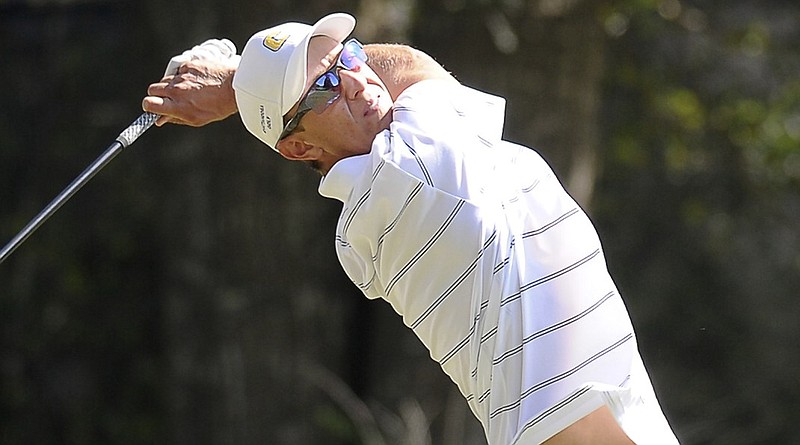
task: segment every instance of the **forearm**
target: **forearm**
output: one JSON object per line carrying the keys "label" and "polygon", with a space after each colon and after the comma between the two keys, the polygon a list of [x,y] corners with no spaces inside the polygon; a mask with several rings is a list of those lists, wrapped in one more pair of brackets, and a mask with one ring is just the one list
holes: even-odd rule
{"label": "forearm", "polygon": [[149,85],[148,94],[143,101],[143,109],[160,115],[157,126],[168,122],[193,126],[200,126],[224,119],[237,112],[237,108],[232,83],[238,60],[227,60],[223,63],[206,60],[184,62],[174,76],[167,76],[159,82]]}

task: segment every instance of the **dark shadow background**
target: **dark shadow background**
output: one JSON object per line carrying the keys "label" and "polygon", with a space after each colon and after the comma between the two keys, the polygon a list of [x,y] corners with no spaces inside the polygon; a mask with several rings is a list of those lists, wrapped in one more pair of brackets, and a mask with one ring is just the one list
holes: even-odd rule
{"label": "dark shadow background", "polygon": [[[645,360],[667,416],[683,444],[767,444],[800,442],[797,414],[800,410],[798,294],[800,283],[800,7],[794,1],[564,0],[243,1],[0,0],[0,235],[4,244],[92,161],[138,114],[147,85],[157,80],[171,56],[210,37],[229,37],[240,46],[256,31],[286,20],[311,22],[330,11],[349,11],[360,19],[355,34],[362,41],[402,41],[427,51],[466,84],[507,98],[507,138],[539,149],[593,218],[603,239],[609,266],[628,304]],[[318,177],[307,168],[283,161],[246,132],[236,117],[198,129],[172,126],[151,130],[110,164],[0,266],[0,443],[27,444],[483,444],[482,432],[452,384],[387,304],[365,300],[341,271],[332,246],[338,203],[317,196]]]}

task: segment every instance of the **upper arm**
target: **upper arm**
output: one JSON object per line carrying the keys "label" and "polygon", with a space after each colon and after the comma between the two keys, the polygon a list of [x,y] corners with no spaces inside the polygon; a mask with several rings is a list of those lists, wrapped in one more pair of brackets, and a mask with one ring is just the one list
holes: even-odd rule
{"label": "upper arm", "polygon": [[634,442],[627,436],[618,423],[607,406],[603,406],[581,419],[577,421],[543,443],[543,445],[570,445],[581,444],[604,445],[634,445]]}
{"label": "upper arm", "polygon": [[396,44],[368,44],[364,48],[369,58],[368,64],[386,84],[394,100],[409,86],[419,81],[431,79],[439,79],[456,81],[456,79],[428,54],[406,45]]}

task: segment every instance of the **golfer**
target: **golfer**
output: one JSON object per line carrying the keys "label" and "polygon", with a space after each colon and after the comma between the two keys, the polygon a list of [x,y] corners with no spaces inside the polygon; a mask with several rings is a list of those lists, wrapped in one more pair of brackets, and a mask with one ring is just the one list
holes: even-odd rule
{"label": "golfer", "polygon": [[150,86],[142,108],[161,115],[157,125],[172,122],[199,126],[238,113],[248,131],[288,160],[304,161],[322,174],[319,193],[344,203],[334,238],[339,259],[350,279],[368,298],[388,301],[456,385],[483,426],[489,445],[570,444],[678,444],[657,400],[639,354],[629,315],[606,266],[601,244],[589,218],[563,188],[544,160],[533,150],[503,140],[504,100],[462,85],[426,54],[403,45],[366,45],[348,39],[356,21],[347,14],[331,14],[312,25],[287,23],[253,34],[238,59],[188,61],[176,74]]}

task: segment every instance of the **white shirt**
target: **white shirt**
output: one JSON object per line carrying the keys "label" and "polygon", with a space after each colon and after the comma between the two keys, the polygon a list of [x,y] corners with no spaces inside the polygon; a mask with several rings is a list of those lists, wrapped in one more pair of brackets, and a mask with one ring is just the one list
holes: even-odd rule
{"label": "white shirt", "polygon": [[502,140],[504,100],[454,83],[430,80],[410,86],[395,102],[392,126],[377,136],[369,154],[339,160],[322,181],[319,193],[345,203],[336,230],[336,251],[347,274],[368,298],[384,298],[412,329],[459,388],[485,430],[490,445],[538,444],[606,403],[629,436],[639,444],[677,444],[662,413],[640,359],[628,313],[607,270],[601,246],[591,221],[563,188],[545,161],[534,151]]}

